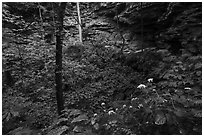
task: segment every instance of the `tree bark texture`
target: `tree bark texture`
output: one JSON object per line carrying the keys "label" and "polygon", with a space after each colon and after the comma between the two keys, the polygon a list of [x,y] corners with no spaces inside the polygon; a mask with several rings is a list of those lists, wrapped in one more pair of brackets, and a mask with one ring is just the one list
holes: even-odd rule
{"label": "tree bark texture", "polygon": [[2,74],[3,74],[3,78],[2,76],[4,82],[10,87],[12,87],[14,85],[14,81],[12,75],[11,76],[11,71],[9,70],[4,71]]}
{"label": "tree bark texture", "polygon": [[56,90],[56,97],[57,101],[58,115],[61,115],[64,108],[64,102],[62,86],[62,52],[63,36],[63,22],[66,5],[66,2],[61,2],[59,6],[57,10],[58,10],[57,19],[57,24],[56,41],[56,65],[55,74]]}

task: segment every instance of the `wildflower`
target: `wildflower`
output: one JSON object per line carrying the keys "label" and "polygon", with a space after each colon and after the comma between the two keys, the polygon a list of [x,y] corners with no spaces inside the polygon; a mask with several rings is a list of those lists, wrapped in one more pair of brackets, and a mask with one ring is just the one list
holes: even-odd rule
{"label": "wildflower", "polygon": [[143,107],[143,105],[141,104],[139,104],[138,107],[139,108]]}
{"label": "wildflower", "polygon": [[127,107],[125,106],[127,105],[123,105],[123,108]]}
{"label": "wildflower", "polygon": [[97,116],[96,112],[94,115],[95,116]]}
{"label": "wildflower", "polygon": [[149,82],[153,82],[153,78],[149,78],[147,81]]}
{"label": "wildflower", "polygon": [[192,88],[187,87],[183,89],[187,90],[190,90]]}
{"label": "wildflower", "polygon": [[130,110],[132,107],[133,106],[129,106]]}
{"label": "wildflower", "polygon": [[136,98],[132,98],[131,101],[137,100],[137,96]]}
{"label": "wildflower", "polygon": [[118,109],[119,108],[114,109],[117,111]]}
{"label": "wildflower", "polygon": [[112,110],[111,110],[107,113],[110,115],[116,113]]}
{"label": "wildflower", "polygon": [[142,84],[141,84],[136,88],[142,89],[146,88],[146,85]]}
{"label": "wildflower", "polygon": [[101,102],[101,106],[104,106],[105,105],[104,101],[102,104]]}
{"label": "wildflower", "polygon": [[156,91],[156,89],[152,89],[152,91]]}
{"label": "wildflower", "polygon": [[114,126],[117,122],[117,120],[112,120],[114,121],[109,121],[109,125],[110,125]]}

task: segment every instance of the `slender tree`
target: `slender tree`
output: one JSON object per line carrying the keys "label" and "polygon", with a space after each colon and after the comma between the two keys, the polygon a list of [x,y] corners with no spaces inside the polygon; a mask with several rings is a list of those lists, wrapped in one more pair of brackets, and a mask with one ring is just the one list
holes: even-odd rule
{"label": "slender tree", "polygon": [[81,22],[80,9],[79,2],[77,2],[77,10],[78,18],[78,22],[79,26],[78,24],[79,30],[79,40],[82,44],[82,29],[81,24],[82,26]]}
{"label": "slender tree", "polygon": [[40,20],[41,22],[41,27],[40,25],[41,28],[40,33],[43,40],[44,42],[44,35],[43,31],[44,33],[43,25],[43,21],[41,9],[43,6],[42,7],[38,1],[39,13]]}
{"label": "slender tree", "polygon": [[66,2],[61,2],[63,3],[60,3],[57,9],[57,16],[56,35],[56,67],[55,74],[56,90],[56,97],[57,101],[58,113],[60,116],[62,113],[63,108],[64,110],[64,102],[62,86],[62,54],[63,34],[63,23],[64,17],[66,6]]}
{"label": "slender tree", "polygon": [[144,26],[143,21],[143,13],[142,15],[143,9],[142,10],[143,6],[143,3],[141,1],[140,5],[141,11],[140,13],[141,17],[141,48],[143,52],[144,49],[143,44],[144,40],[143,42],[143,37],[144,33],[143,32],[143,26],[144,28],[143,24]]}

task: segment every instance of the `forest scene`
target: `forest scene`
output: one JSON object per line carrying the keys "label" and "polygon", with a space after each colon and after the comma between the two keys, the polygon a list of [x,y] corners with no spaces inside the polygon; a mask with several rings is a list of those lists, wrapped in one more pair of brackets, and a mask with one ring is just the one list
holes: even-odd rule
{"label": "forest scene", "polygon": [[197,2],[2,2],[2,135],[9,135],[202,135],[202,2]]}

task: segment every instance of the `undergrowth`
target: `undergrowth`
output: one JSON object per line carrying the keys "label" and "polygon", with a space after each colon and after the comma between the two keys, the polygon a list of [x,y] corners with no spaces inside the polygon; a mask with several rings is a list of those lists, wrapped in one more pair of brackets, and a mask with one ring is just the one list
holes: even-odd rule
{"label": "undergrowth", "polygon": [[[108,70],[103,72],[103,80],[87,85],[76,93],[82,97],[82,93],[84,99],[79,99],[76,103],[75,109],[71,109],[65,110],[64,114],[60,116],[57,123],[47,129],[46,133],[53,134],[110,134],[117,135],[140,134],[138,135],[157,134],[178,134],[182,135],[191,134],[201,134],[202,106],[201,79],[201,56],[194,56],[192,57],[190,53],[186,53],[179,57],[172,55],[166,51],[160,51],[157,52],[166,52],[165,53],[163,59],[150,75],[156,78],[150,78],[140,83],[135,79],[126,79],[122,80],[123,76],[120,77],[123,73],[118,74],[114,72],[117,67]],[[111,83],[107,84],[112,76]],[[129,73],[132,78],[134,73]],[[108,72],[113,75],[108,76]],[[115,91],[117,96],[114,95]]]}

